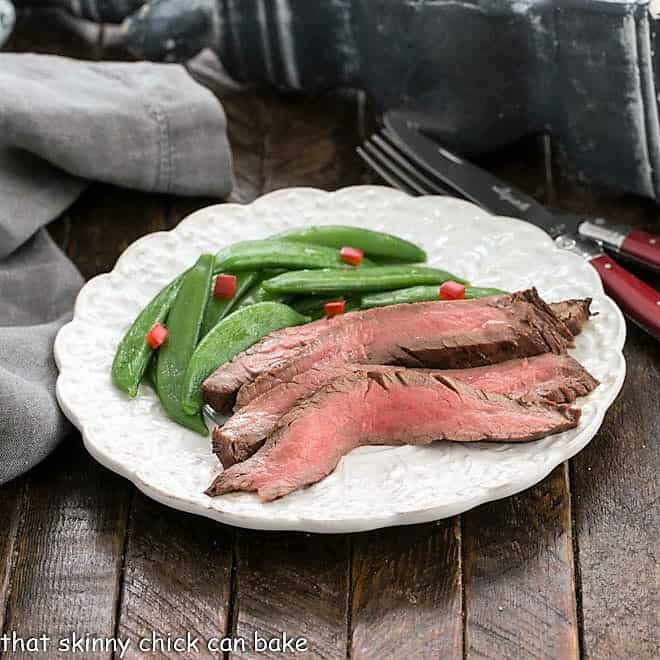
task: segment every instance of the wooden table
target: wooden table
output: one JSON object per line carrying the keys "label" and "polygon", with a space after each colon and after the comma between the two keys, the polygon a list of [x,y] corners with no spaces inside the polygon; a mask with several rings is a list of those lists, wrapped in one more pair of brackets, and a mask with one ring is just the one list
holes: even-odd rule
{"label": "wooden table", "polygon": [[[0,630],[26,638],[46,632],[53,640],[89,633],[97,637],[132,639],[128,657],[206,658],[224,655],[206,651],[206,639],[231,635],[252,641],[255,630],[263,637],[287,635],[307,639],[305,658],[402,658],[635,658],[658,658],[658,569],[659,377],[657,343],[629,325],[627,382],[596,437],[584,451],[526,492],[439,522],[350,535],[256,532],[236,529],[166,508],[145,498],[129,483],[98,465],[82,448],[80,436],[74,431],[54,454],[30,474],[0,489]],[[371,116],[358,93],[310,99],[284,99],[255,94],[225,99],[236,166],[235,201],[247,201],[276,188],[302,184],[330,189],[372,181],[353,152]],[[86,278],[110,270],[123,249],[144,233],[173,227],[184,215],[212,201],[147,195],[95,184],[51,230]],[[643,224],[657,219],[656,206],[635,198],[604,195],[563,181],[548,164],[535,139],[483,162],[541,199],[571,210],[587,210]],[[172,639],[188,633],[201,640],[198,652],[150,654],[137,649],[138,640],[156,635]],[[226,657],[284,657],[250,650]],[[113,652],[100,650],[77,657],[110,658]]]}

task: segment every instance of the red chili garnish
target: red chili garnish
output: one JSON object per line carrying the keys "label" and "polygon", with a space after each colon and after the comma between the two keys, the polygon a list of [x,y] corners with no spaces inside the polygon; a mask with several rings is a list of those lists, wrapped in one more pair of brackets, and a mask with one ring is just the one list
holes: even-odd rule
{"label": "red chili garnish", "polygon": [[466,288],[464,285],[451,280],[442,284],[439,288],[439,297],[443,300],[457,300],[465,298]]}
{"label": "red chili garnish", "polygon": [[235,296],[237,288],[237,279],[235,275],[221,274],[216,277],[213,294],[216,299],[229,300]]}
{"label": "red chili garnish", "polygon": [[348,246],[340,248],[340,257],[343,262],[356,266],[360,265],[364,257],[364,253],[361,249]]}
{"label": "red chili garnish", "polygon": [[346,300],[340,300],[338,301],[329,301],[324,304],[324,313],[327,318],[331,318],[338,315],[343,314],[345,310]]}
{"label": "red chili garnish", "polygon": [[165,342],[168,337],[169,333],[167,329],[163,325],[159,323],[155,323],[146,335],[146,341],[150,344],[153,349],[157,349]]}

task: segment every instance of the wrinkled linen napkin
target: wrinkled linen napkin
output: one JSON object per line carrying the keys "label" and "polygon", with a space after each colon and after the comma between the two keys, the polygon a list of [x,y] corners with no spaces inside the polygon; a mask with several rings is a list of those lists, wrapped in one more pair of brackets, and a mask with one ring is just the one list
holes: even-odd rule
{"label": "wrinkled linen napkin", "polygon": [[55,399],[56,369],[52,354],[53,339],[61,325],[69,320],[76,295],[82,283],[80,275],[43,229],[76,199],[91,180],[101,181],[145,191],[224,198],[229,194],[232,182],[231,154],[227,140],[225,115],[219,102],[211,92],[193,80],[184,67],[172,64],[87,62],[51,56],[0,54],[0,485],[31,468],[54,448],[68,429]]}

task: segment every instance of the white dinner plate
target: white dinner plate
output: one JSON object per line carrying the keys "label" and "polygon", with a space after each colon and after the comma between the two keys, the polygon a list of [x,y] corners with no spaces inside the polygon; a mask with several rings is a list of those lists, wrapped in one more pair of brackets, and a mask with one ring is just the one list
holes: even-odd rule
{"label": "white dinner plate", "polygon": [[[544,232],[520,220],[490,215],[468,202],[446,197],[411,197],[388,188],[362,185],[331,193],[309,188],[284,189],[265,196],[248,205],[219,204],[194,212],[171,231],[150,234],[133,243],[122,255],[111,273],[100,275],[86,284],[78,296],[73,320],[59,331],[55,344],[55,356],[60,372],[56,390],[62,410],[81,431],[87,450],[104,465],[131,480],[143,493],[169,506],[242,527],[330,532],[346,532],[433,520],[457,514],[482,503],[514,494],[542,480],[553,468],[583,448],[595,434],[623,383],[625,323],[619,308],[605,295],[595,270],[581,258],[558,248]],[[150,387],[142,386],[136,399],[131,399],[111,385],[110,368],[117,344],[130,323],[157,291],[205,252],[214,252],[238,240],[263,238],[293,227],[316,224],[345,224],[386,231],[418,243],[428,252],[430,264],[453,272],[477,284],[513,291],[535,286],[548,302],[577,297],[593,297],[592,310],[598,314],[587,323],[572,353],[602,384],[591,394],[577,402],[583,413],[578,428],[534,442],[515,444],[438,442],[429,447],[359,448],[344,458],[333,474],[317,484],[270,503],[261,503],[254,493],[236,493],[209,499],[203,492],[221,468],[211,452],[209,441],[167,419]]]}

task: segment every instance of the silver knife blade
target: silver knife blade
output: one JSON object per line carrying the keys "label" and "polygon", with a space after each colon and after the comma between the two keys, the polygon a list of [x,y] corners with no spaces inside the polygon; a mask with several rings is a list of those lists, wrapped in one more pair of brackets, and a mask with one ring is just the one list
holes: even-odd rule
{"label": "silver knife blade", "polygon": [[555,238],[562,234],[576,234],[581,221],[580,217],[567,214],[555,215],[531,197],[507,184],[496,177],[445,149],[421,133],[414,124],[398,113],[390,112],[384,116],[385,131],[388,137],[412,159],[465,198],[485,208],[493,214],[521,218],[539,227]]}

